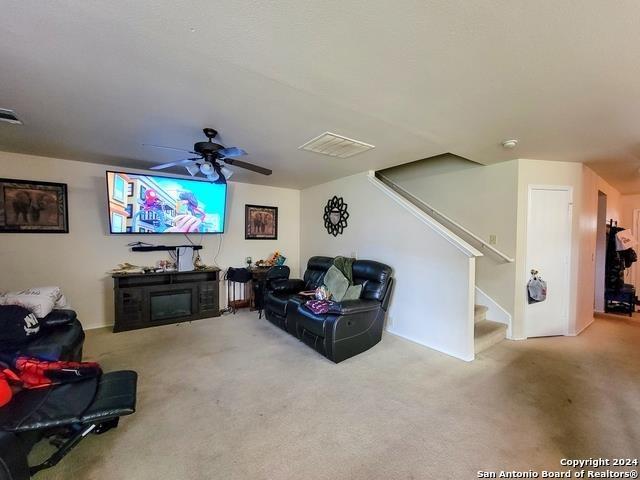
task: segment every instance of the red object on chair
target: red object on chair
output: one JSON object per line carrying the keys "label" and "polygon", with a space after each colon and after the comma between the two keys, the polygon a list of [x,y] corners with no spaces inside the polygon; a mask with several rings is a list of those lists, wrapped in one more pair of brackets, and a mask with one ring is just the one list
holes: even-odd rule
{"label": "red object on chair", "polygon": [[15,362],[15,369],[18,373],[19,380],[22,382],[22,387],[27,389],[44,388],[57,384],[76,381],[100,375],[101,371],[99,364],[94,362],[75,362],[61,361],[53,362],[45,361],[24,357],[18,357]]}
{"label": "red object on chair", "polygon": [[8,403],[9,403],[13,396],[13,392],[9,383],[7,377],[13,378],[13,372],[8,371],[12,374],[7,376],[4,371],[0,371],[0,408]]}

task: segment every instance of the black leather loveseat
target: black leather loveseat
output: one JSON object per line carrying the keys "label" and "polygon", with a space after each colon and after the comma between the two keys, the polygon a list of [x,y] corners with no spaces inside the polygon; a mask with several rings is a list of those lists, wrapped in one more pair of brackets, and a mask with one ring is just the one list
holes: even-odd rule
{"label": "black leather loveseat", "polygon": [[275,267],[268,275],[265,287],[264,307],[266,319],[298,338],[331,360],[337,363],[369,349],[381,340],[385,316],[389,304],[393,281],[391,268],[384,264],[369,260],[356,260],[353,265],[353,283],[363,285],[361,296],[356,300],[349,300],[338,303],[326,314],[315,314],[304,305],[307,299],[296,294],[301,291],[312,290],[322,285],[325,273],[333,264],[333,257],[315,256],[309,259],[303,279],[288,279],[288,269]]}

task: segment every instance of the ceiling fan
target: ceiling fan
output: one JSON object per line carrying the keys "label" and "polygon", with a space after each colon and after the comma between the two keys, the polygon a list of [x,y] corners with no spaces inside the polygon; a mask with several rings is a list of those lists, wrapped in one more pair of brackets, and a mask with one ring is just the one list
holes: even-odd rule
{"label": "ceiling fan", "polygon": [[186,152],[197,156],[150,167],[151,170],[160,170],[180,165],[184,165],[189,174],[194,176],[200,173],[213,183],[224,183],[235,173],[225,165],[229,165],[242,168],[265,175],[272,175],[272,170],[239,160],[236,158],[247,154],[243,149],[236,147],[227,148],[213,141],[218,132],[212,128],[204,128],[203,131],[208,140],[194,143],[193,150],[188,150],[158,145],[144,144],[145,146]]}

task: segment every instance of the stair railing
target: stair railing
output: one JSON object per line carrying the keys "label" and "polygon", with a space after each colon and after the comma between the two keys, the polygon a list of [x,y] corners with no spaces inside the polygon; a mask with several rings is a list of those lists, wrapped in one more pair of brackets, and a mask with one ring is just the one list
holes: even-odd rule
{"label": "stair railing", "polygon": [[437,220],[442,221],[452,227],[474,240],[482,248],[490,251],[507,263],[513,263],[515,260],[494,247],[475,234],[446,215],[430,205],[423,200],[417,197],[379,172],[375,172],[375,177],[390,188],[398,193],[422,210]]}

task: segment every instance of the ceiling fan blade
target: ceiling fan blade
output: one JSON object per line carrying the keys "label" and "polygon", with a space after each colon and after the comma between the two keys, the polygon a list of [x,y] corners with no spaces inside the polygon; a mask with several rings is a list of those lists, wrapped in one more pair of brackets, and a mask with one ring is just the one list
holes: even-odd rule
{"label": "ceiling fan blade", "polygon": [[228,148],[224,148],[217,151],[220,157],[237,157],[247,155],[247,152],[240,148],[236,147],[230,147]]}
{"label": "ceiling fan blade", "polygon": [[227,164],[242,168],[258,173],[265,175],[272,175],[272,170],[262,167],[246,162],[239,160],[231,158],[223,158],[222,160]]}
{"label": "ceiling fan blade", "polygon": [[187,164],[195,160],[202,160],[198,157],[194,158],[192,158],[180,160],[179,161],[169,162],[164,164],[156,165],[150,167],[151,170],[160,170],[172,167],[174,166]]}
{"label": "ceiling fan blade", "polygon": [[142,144],[143,146],[156,148],[165,149],[176,151],[185,152],[193,154],[194,154],[198,153],[190,150],[189,150],[172,147],[158,145],[150,144]]}

